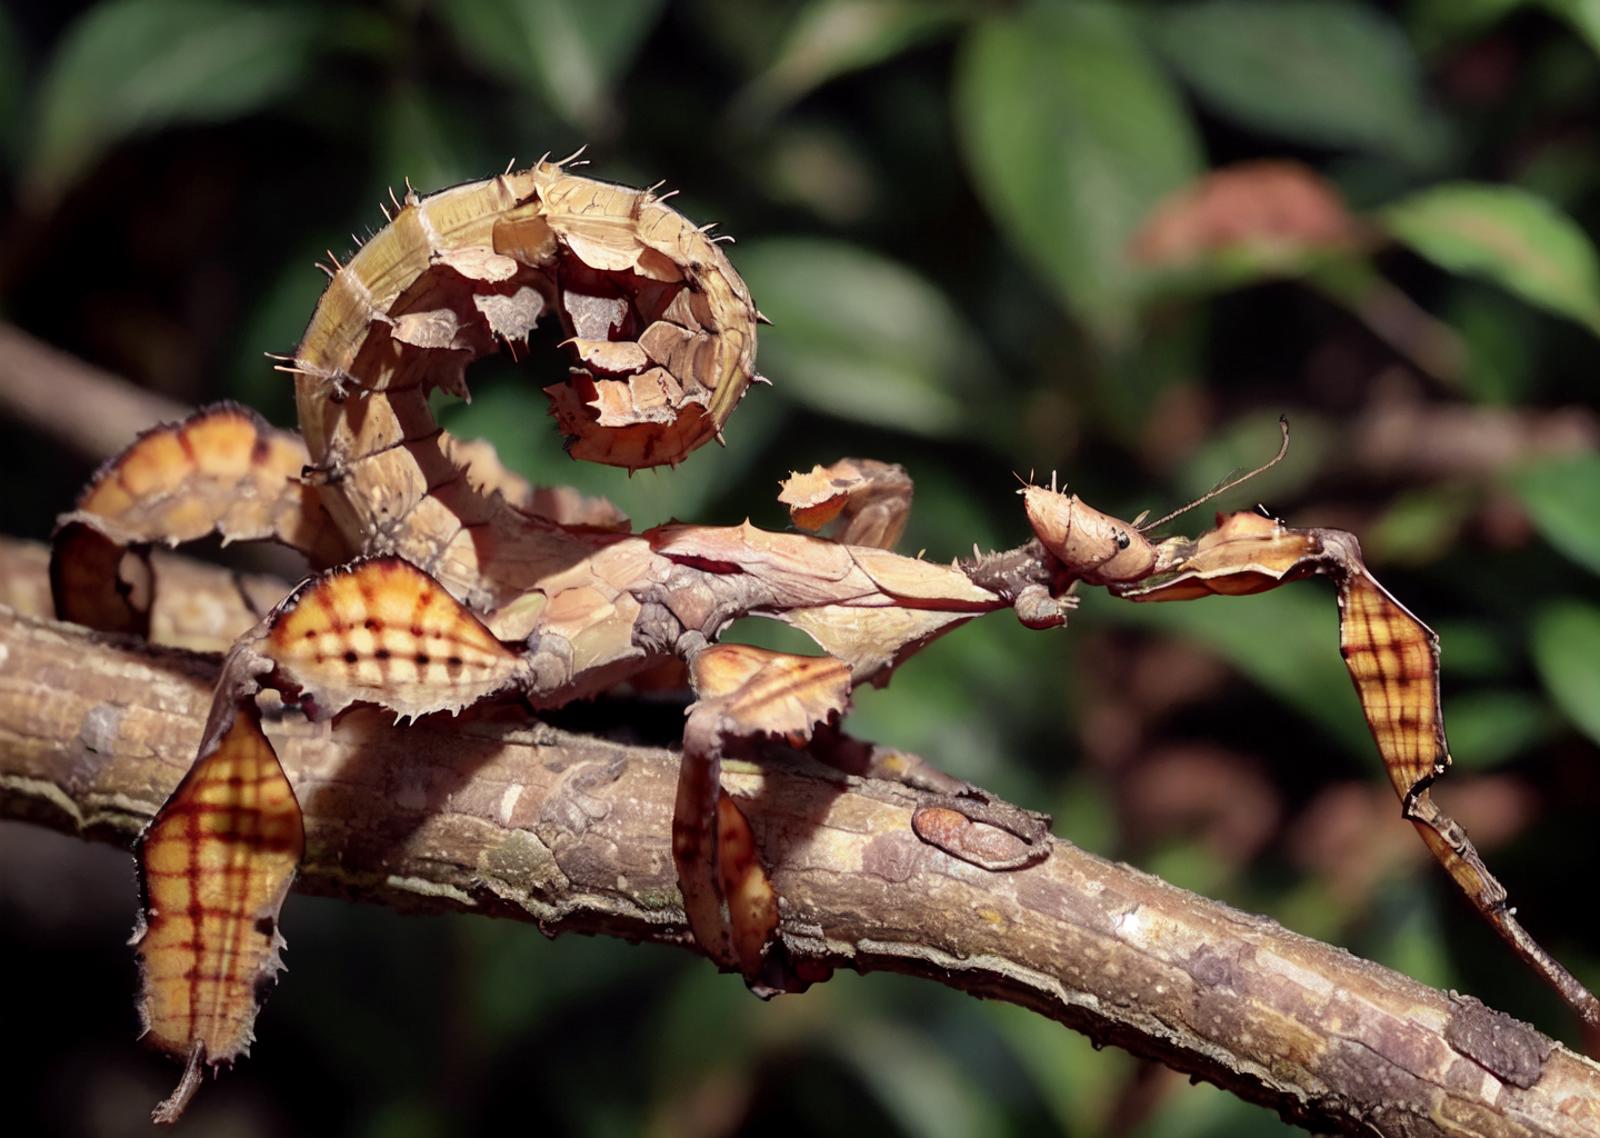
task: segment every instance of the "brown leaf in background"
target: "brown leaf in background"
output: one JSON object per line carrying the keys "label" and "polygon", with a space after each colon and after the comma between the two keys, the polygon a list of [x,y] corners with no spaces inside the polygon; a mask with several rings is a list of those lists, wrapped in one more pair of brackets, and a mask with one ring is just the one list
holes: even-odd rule
{"label": "brown leaf in background", "polygon": [[1271,160],[1241,163],[1213,171],[1160,204],[1133,237],[1129,248],[1136,261],[1152,267],[1175,268],[1222,250],[1245,248],[1267,256],[1288,257],[1315,250],[1351,248],[1364,238],[1364,227],[1350,214],[1336,188],[1308,167],[1292,161]]}

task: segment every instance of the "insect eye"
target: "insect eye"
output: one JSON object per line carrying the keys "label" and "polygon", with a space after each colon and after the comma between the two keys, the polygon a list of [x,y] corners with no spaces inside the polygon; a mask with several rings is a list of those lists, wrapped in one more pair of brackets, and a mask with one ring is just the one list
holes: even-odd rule
{"label": "insect eye", "polygon": [[1119,550],[1126,550],[1131,543],[1127,532],[1118,531],[1116,535],[1116,543]]}

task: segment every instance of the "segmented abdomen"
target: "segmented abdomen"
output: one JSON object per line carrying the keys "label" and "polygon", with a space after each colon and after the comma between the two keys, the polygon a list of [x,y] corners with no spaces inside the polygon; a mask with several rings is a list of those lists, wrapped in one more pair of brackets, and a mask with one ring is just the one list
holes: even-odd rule
{"label": "segmented abdomen", "polygon": [[[295,372],[301,424],[325,505],[354,548],[373,553],[398,553],[439,577],[451,591],[478,606],[493,606],[573,559],[573,540],[549,527],[529,533],[527,517],[494,494],[478,460],[471,475],[427,407],[434,388],[465,395],[464,369],[473,359],[525,340],[538,321],[554,309],[577,359],[569,381],[546,389],[573,456],[633,468],[675,463],[716,434],[753,378],[756,312],[745,286],[714,241],[654,195],[571,175],[558,164],[541,162],[532,169],[399,202],[390,222],[347,263],[330,267],[331,281],[287,370]],[[487,561],[506,561],[489,574]]]}

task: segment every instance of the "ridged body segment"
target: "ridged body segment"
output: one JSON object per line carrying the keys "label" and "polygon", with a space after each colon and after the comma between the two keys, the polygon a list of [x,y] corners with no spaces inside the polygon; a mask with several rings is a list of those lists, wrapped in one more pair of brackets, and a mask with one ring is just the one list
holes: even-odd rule
{"label": "ridged body segment", "polygon": [[557,164],[543,162],[530,169],[420,197],[408,194],[387,226],[337,268],[292,359],[301,422],[321,500],[352,548],[367,554],[397,554],[438,577],[453,594],[480,611],[490,611],[598,547],[585,537],[531,524],[523,512],[466,473],[427,404],[433,388],[464,395],[467,364],[508,344],[514,350],[552,309],[562,323],[577,361],[569,381],[546,389],[573,456],[632,468],[675,463],[715,435],[753,378],[756,310],[742,282],[714,241],[652,194],[571,175]]}

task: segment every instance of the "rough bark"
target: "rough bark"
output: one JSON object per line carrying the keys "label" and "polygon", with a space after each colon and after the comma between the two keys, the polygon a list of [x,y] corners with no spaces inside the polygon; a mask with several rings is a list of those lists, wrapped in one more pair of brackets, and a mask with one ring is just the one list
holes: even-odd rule
{"label": "rough bark", "polygon": [[[910,824],[920,795],[898,784],[852,778],[790,755],[760,765],[729,763],[723,782],[745,805],[784,900],[784,936],[792,953],[845,968],[900,971],[1030,1008],[1102,1040],[1205,1078],[1316,1130],[1394,1135],[1600,1135],[1600,1067],[1474,1000],[1432,990],[1385,969],[1057,841],[1045,862],[1016,872],[989,873],[921,842]],[[402,729],[358,712],[332,730],[289,713],[268,725],[305,810],[309,852],[298,888],[414,910],[473,912],[535,921],[549,934],[572,930],[689,946],[668,843],[677,764],[670,750],[611,742],[509,718],[428,721]],[[216,658],[118,642],[0,608],[0,814],[127,846],[188,767],[210,698]],[[10,543],[0,546],[0,597],[24,607],[36,603],[40,550]]]}

